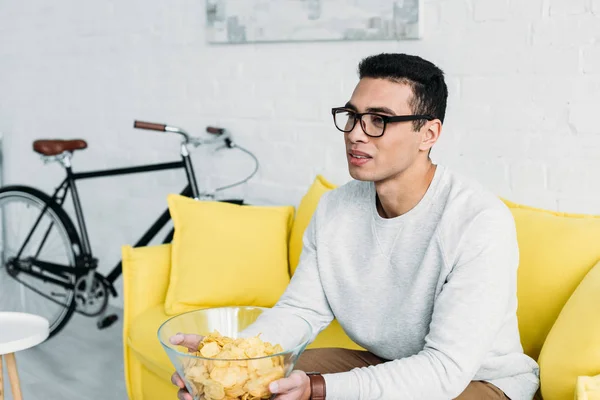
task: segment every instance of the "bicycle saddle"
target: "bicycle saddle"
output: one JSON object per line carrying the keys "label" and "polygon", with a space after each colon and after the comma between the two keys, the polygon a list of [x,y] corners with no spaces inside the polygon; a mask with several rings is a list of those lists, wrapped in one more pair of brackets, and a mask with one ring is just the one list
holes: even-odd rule
{"label": "bicycle saddle", "polygon": [[79,150],[87,148],[87,145],[86,141],[78,139],[79,140],[38,140],[34,141],[33,146],[33,150],[38,153],[48,156],[52,156],[60,154],[66,151],[72,151]]}

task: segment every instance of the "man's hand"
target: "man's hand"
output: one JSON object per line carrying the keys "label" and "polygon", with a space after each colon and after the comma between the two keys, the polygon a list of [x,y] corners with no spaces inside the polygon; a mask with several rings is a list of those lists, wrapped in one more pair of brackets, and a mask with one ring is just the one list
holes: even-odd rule
{"label": "man's hand", "polygon": [[[179,345],[187,347],[189,352],[193,352],[197,351],[199,345],[203,337],[199,335],[191,334],[185,334],[179,333],[169,338],[170,343],[174,345]],[[178,392],[178,400],[193,400],[192,396],[185,387],[184,381],[176,371],[171,378],[172,383],[180,388]]]}
{"label": "man's hand", "polygon": [[269,389],[272,393],[277,394],[276,399],[279,400],[309,400],[311,395],[310,380],[304,371],[295,370],[287,377],[273,382],[269,385]]}

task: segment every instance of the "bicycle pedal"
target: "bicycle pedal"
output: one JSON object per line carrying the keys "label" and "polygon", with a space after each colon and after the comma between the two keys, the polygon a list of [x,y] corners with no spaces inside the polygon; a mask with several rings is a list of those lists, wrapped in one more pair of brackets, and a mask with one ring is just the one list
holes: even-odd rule
{"label": "bicycle pedal", "polygon": [[100,329],[104,329],[110,326],[118,320],[118,316],[115,314],[111,314],[99,319],[97,322],[97,328]]}

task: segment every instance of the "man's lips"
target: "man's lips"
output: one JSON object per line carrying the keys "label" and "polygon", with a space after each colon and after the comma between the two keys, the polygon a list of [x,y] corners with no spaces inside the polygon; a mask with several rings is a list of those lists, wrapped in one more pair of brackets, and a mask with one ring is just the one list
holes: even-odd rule
{"label": "man's lips", "polygon": [[348,152],[348,162],[353,165],[357,167],[359,167],[365,164],[366,164],[372,160],[372,157],[367,153],[355,150],[352,150]]}
{"label": "man's lips", "polygon": [[350,150],[348,154],[356,158],[361,159],[368,158],[372,158],[369,154],[361,151],[355,150]]}

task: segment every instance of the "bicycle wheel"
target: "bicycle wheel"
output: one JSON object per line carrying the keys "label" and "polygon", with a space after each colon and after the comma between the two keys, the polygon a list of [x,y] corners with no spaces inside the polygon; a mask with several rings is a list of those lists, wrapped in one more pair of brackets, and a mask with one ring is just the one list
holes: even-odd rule
{"label": "bicycle wheel", "polygon": [[[45,317],[49,321],[51,337],[59,332],[69,320],[75,310],[75,298],[73,289],[76,275],[63,272],[57,275],[36,265],[34,260],[67,266],[75,267],[75,248],[80,249],[79,238],[73,224],[63,209],[48,196],[39,190],[23,186],[13,186],[0,189],[0,310],[31,313]],[[59,284],[55,281],[63,282],[68,288]],[[15,265],[26,270],[16,269]],[[17,256],[22,248],[21,254]]]}

